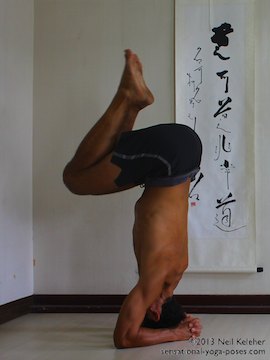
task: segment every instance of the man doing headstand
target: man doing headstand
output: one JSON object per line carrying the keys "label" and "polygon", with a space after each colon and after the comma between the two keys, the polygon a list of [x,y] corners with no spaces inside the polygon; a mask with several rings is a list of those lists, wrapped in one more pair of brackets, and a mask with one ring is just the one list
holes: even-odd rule
{"label": "man doing headstand", "polygon": [[139,111],[153,103],[154,99],[143,78],[142,66],[137,56],[130,50],[125,50],[126,63],[118,91],[104,114],[81,142],[72,160],[66,165],[63,176],[64,182],[70,191],[79,195],[95,195],[113,193],[128,189],[144,183],[144,192],[135,205],[135,220],[133,230],[133,238],[134,250],[138,265],[139,279],[123,303],[114,332],[114,343],[117,348],[125,348],[151,345],[171,341],[187,340],[199,336],[201,332],[201,325],[199,320],[183,313],[172,297],[174,291],[188,265],[188,242],[187,227],[188,199],[190,182],[199,170],[202,149],[200,140],[194,131],[186,126],[178,124],[163,124],[135,131],[131,131]]}

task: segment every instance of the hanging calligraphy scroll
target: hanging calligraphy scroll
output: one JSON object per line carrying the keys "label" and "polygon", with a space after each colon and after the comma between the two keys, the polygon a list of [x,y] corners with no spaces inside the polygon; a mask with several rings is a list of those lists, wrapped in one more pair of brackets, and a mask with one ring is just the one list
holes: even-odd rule
{"label": "hanging calligraphy scroll", "polygon": [[253,8],[252,1],[244,0],[176,0],[176,122],[188,125],[198,133],[203,143],[203,153],[201,170],[191,185],[189,199],[189,252],[190,262],[189,271],[238,272],[256,271],[255,219],[254,210],[255,205],[254,154],[254,95],[253,56]]}

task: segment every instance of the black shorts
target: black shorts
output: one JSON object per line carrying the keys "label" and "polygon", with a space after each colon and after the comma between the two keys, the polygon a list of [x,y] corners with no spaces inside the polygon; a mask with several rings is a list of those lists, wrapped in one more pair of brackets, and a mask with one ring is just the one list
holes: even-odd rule
{"label": "black shorts", "polygon": [[122,133],[112,155],[112,163],[120,167],[122,171],[115,181],[116,185],[120,187],[131,184],[137,185],[142,184],[146,186],[173,186],[184,182],[188,179],[194,180],[197,173],[200,169],[200,165],[202,152],[202,144],[198,135],[190,127],[180,124],[170,123],[172,124],[162,124],[142,129]]}

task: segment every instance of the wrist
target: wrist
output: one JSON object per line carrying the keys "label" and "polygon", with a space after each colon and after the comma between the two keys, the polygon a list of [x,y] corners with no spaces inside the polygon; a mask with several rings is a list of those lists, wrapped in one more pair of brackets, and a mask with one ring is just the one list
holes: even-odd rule
{"label": "wrist", "polygon": [[172,337],[172,341],[178,341],[179,339],[179,335],[177,331],[177,328],[172,328],[168,329],[170,332]]}

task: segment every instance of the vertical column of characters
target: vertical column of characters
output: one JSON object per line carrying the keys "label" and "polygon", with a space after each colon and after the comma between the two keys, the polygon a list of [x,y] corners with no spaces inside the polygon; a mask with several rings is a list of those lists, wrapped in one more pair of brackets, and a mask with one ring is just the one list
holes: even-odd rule
{"label": "vertical column of characters", "polygon": [[[214,224],[217,228],[224,232],[231,232],[240,229],[234,227],[235,222],[233,218],[233,208],[236,204],[237,200],[231,185],[231,177],[232,171],[235,167],[231,160],[234,158],[233,145],[231,142],[231,138],[232,131],[230,127],[231,121],[237,121],[237,119],[232,117],[232,113],[233,101],[230,95],[230,87],[231,65],[233,59],[225,54],[223,47],[229,47],[229,39],[228,35],[234,32],[231,24],[227,23],[223,23],[218,27],[213,28],[214,35],[211,38],[211,42],[215,44],[215,48],[213,54],[216,58],[217,63],[220,70],[216,74],[217,81],[224,81],[223,91],[217,96],[219,97],[216,112],[212,115],[215,120],[217,138],[216,142],[214,160],[216,162],[218,171],[221,171],[224,175],[220,184],[220,195],[216,200],[215,208],[216,212]],[[217,90],[222,87],[217,86]]]}
{"label": "vertical column of characters", "polygon": [[[191,70],[187,74],[187,80],[188,92],[190,95],[188,99],[188,110],[187,117],[192,126],[190,126],[195,132],[197,127],[198,115],[198,111],[197,107],[201,104],[202,100],[201,95],[201,91],[203,84],[203,60],[201,56],[202,48],[198,46],[195,51],[191,62],[192,66]],[[200,193],[198,188],[198,184],[200,183],[204,176],[202,172],[199,173],[194,184],[191,188],[189,195],[190,200],[190,204],[192,207],[196,206],[198,201],[200,201]]]}

